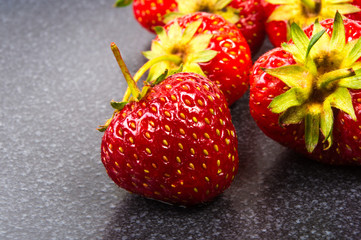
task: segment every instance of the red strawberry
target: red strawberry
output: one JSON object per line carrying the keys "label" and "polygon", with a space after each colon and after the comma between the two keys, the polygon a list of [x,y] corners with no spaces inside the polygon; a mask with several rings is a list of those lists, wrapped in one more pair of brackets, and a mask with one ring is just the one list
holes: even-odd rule
{"label": "red strawberry", "polygon": [[223,95],[215,85],[206,78],[194,73],[176,73],[155,86],[145,86],[146,91],[139,92],[126,69],[116,46],[112,45],[113,50],[123,71],[124,75],[131,87],[133,96],[133,100],[126,104],[112,102],[112,105],[119,108],[103,128],[103,131],[106,127],[101,146],[101,159],[111,179],[121,187],[129,191],[146,197],[179,205],[192,205],[209,201],[229,187],[238,169],[237,139],[229,110]]}
{"label": "red strawberry", "polygon": [[303,28],[308,26],[314,22],[317,19],[321,20],[333,17],[338,10],[343,15],[348,18],[356,20],[361,20],[361,0],[347,0],[343,1],[333,0],[303,0],[299,1],[289,0],[285,0],[281,1],[277,0],[262,0],[262,4],[264,8],[265,14],[268,19],[266,23],[266,31],[269,39],[272,44],[277,47],[281,46],[281,43],[286,42],[289,38],[290,34],[288,30],[290,25],[294,22]]}
{"label": "red strawberry", "polygon": [[229,104],[230,105],[242,96],[248,88],[249,72],[252,62],[249,48],[244,38],[234,24],[229,23],[218,15],[206,13],[195,13],[180,17],[168,23],[164,28],[160,27],[155,28],[158,34],[157,38],[153,41],[151,50],[143,54],[152,61],[162,57],[171,56],[179,59],[178,63],[166,61],[158,61],[152,67],[148,79],[152,80],[161,74],[166,69],[176,69],[183,64],[183,71],[188,72],[194,72],[206,76],[217,84],[224,93]]}
{"label": "red strawberry", "polygon": [[[183,15],[198,12],[206,12],[220,15],[230,22],[235,24],[240,30],[246,39],[253,53],[257,52],[264,41],[265,33],[264,29],[265,15],[259,0],[210,0],[206,1],[202,0],[149,0],[134,0],[133,7],[135,17],[141,25],[150,31],[154,31],[154,26],[162,26],[170,20]],[[131,3],[131,0],[118,0],[115,6],[123,6]]]}
{"label": "red strawberry", "polygon": [[360,60],[361,52],[361,26],[360,22],[347,19],[343,21],[341,15],[337,13],[335,19],[329,19],[313,25],[305,29],[305,33],[295,23],[291,27],[292,42],[283,45],[266,53],[255,62],[250,81],[250,106],[251,114],[264,133],[280,143],[321,162],[339,165],[361,165],[361,64]]}

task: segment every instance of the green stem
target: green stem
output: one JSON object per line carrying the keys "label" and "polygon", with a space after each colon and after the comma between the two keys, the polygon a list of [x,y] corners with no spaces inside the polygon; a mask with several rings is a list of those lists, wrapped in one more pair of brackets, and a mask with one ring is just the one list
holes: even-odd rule
{"label": "green stem", "polygon": [[[179,64],[180,64],[182,60],[181,57],[180,57],[176,55],[163,55],[150,60],[151,61],[146,62],[136,73],[133,78],[136,83],[137,83],[145,72],[155,64],[161,62],[165,61],[169,61],[174,63],[178,65]],[[131,89],[128,87],[126,91],[122,101],[128,101],[129,98],[131,93]]]}
{"label": "green stem", "polygon": [[124,60],[123,60],[119,50],[116,44],[115,43],[111,43],[111,48],[115,57],[122,72],[128,85],[128,88],[130,88],[131,94],[135,97],[136,101],[137,101],[140,95],[140,91],[137,86],[136,83],[133,78],[132,78],[130,73],[129,70],[125,64]]}
{"label": "green stem", "polygon": [[350,77],[355,75],[355,71],[351,68],[346,68],[348,69],[340,69],[326,73],[320,78],[318,84],[319,88],[324,89],[329,89],[335,81],[345,78]]}

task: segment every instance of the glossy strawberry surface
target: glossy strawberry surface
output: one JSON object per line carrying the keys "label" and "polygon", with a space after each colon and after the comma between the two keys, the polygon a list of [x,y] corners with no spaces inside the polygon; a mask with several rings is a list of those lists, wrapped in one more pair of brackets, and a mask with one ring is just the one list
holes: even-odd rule
{"label": "glossy strawberry surface", "polygon": [[[308,153],[305,148],[305,128],[303,123],[279,126],[279,115],[272,112],[269,107],[272,100],[276,97],[287,91],[289,87],[279,79],[264,72],[262,68],[275,68],[283,66],[292,65],[296,63],[292,55],[280,48],[276,48],[262,55],[255,63],[251,74],[250,83],[250,108],[251,114],[257,124],[266,135],[278,142],[318,161],[325,163],[337,165],[361,165],[361,90],[351,90],[352,103],[358,121],[354,121],[347,113],[334,108],[333,144],[328,150],[324,150],[325,144],[319,144],[312,153]],[[361,34],[361,23],[349,20],[344,20],[346,37],[347,42],[360,38]],[[328,34],[331,36],[333,20],[329,19],[321,22],[321,25],[326,28]],[[309,38],[313,31],[313,25],[304,30]]]}
{"label": "glossy strawberry surface", "polygon": [[[286,26],[289,25],[289,24],[287,20],[284,20],[280,21],[266,21],[265,25],[265,29],[267,33],[268,37],[268,38],[273,45],[273,46],[277,47],[281,46],[281,43],[286,42],[288,41],[288,37],[289,33],[287,31],[288,27]],[[265,15],[266,20],[279,5],[271,4],[266,0],[261,0],[261,3],[263,7]],[[361,20],[361,10],[360,12],[349,14],[345,14],[344,16],[350,19],[357,20]],[[361,9],[361,0],[352,0],[351,4]],[[320,6],[325,8],[328,6]]]}
{"label": "glossy strawberry surface", "polygon": [[[248,90],[249,72],[252,66],[252,63],[250,50],[246,41],[234,24],[229,23],[219,16],[214,14],[204,13],[196,13],[183,16],[165,25],[166,31],[176,21],[183,29],[190,23],[199,20],[203,21],[198,29],[195,36],[206,33],[207,34],[213,34],[207,49],[213,50],[217,52],[217,54],[213,59],[208,62],[199,64],[207,77],[212,81],[214,81],[224,94],[229,105],[233,104],[237,100]],[[183,52],[187,52],[188,50],[184,48]]]}
{"label": "glossy strawberry surface", "polygon": [[[238,20],[234,22],[246,39],[253,53],[257,52],[263,43],[265,36],[264,23],[265,25],[265,16],[262,5],[260,4],[260,0],[233,0],[226,7],[234,8],[237,15]],[[133,9],[135,17],[142,26],[152,32],[154,32],[154,26],[164,26],[164,16],[171,12],[179,12],[178,3],[180,1],[172,0],[134,0],[133,5]],[[199,7],[192,10],[186,8],[186,14],[194,12],[203,12],[216,13],[222,15],[224,10],[220,9],[212,9],[208,6],[201,6],[205,3],[199,3]],[[226,20],[228,20],[226,14],[225,16]],[[190,0],[182,0],[186,2]],[[214,6],[217,1],[214,1]],[[207,5],[212,3],[206,3]]]}
{"label": "glossy strawberry surface", "polygon": [[155,87],[139,102],[131,102],[116,114],[104,134],[101,147],[101,157],[108,174],[115,183],[129,191],[146,197],[180,205],[192,205],[209,201],[229,187],[238,169],[237,139],[229,110],[223,95],[215,85],[207,79],[199,75],[191,73],[180,73],[171,76]]}
{"label": "glossy strawberry surface", "polygon": [[177,5],[175,0],[133,0],[133,12],[136,19],[143,27],[151,32],[154,32],[154,26],[163,26],[164,24],[163,19],[164,21],[164,15],[176,9]]}

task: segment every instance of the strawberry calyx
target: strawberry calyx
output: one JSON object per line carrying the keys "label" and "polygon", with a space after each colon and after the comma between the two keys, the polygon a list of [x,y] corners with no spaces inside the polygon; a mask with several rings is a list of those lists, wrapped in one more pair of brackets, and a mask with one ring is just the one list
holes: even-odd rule
{"label": "strawberry calyx", "polygon": [[191,72],[206,76],[198,63],[202,63],[210,61],[217,55],[217,51],[207,49],[213,35],[207,33],[195,35],[202,22],[201,19],[190,23],[184,30],[181,28],[177,21],[172,24],[167,31],[162,27],[154,27],[159,41],[153,41],[150,51],[143,52],[144,56],[151,61],[157,58],[161,58],[163,56],[168,56],[168,58],[177,57],[182,60],[178,62],[166,60],[164,61],[159,61],[151,66],[148,76],[147,81],[153,81],[167,69],[171,71],[177,69],[183,64],[183,72]]}
{"label": "strawberry calyx", "polygon": [[132,0],[116,0],[114,4],[114,7],[124,7],[129,5],[134,1]]}
{"label": "strawberry calyx", "polygon": [[338,109],[346,113],[354,120],[356,120],[355,111],[353,107],[352,100],[349,89],[361,89],[361,63],[356,61],[361,57],[361,41],[360,39],[346,43],[344,26],[342,16],[337,12],[334,20],[332,36],[325,34],[326,31],[317,20],[315,21],[311,38],[310,40],[303,30],[294,22],[291,26],[291,30],[292,42],[282,44],[283,49],[291,54],[297,64],[262,70],[284,82],[290,89],[284,93],[274,98],[269,106],[270,110],[274,113],[280,114],[279,121],[281,125],[298,124],[303,122],[305,126],[305,142],[307,151],[312,153],[319,142],[320,130],[324,138],[323,142],[329,142],[323,149],[327,149],[332,145],[333,115],[333,108]]}
{"label": "strawberry calyx", "polygon": [[276,5],[278,5],[269,17],[267,22],[276,21],[287,21],[289,25],[295,23],[303,28],[313,23],[317,19],[321,20],[329,18],[333,18],[337,10],[343,15],[355,13],[361,11],[358,7],[352,5],[353,0],[296,0],[266,0],[266,2]]}
{"label": "strawberry calyx", "polygon": [[150,67],[159,62],[168,61],[175,64],[179,64],[181,60],[179,56],[171,55],[165,55],[157,57],[149,61],[142,66],[133,77],[131,75],[122,57],[118,47],[115,43],[111,43],[111,49],[122,72],[127,83],[128,87],[124,95],[123,100],[119,102],[113,100],[109,103],[115,110],[111,118],[108,119],[104,125],[100,125],[97,129],[98,131],[103,132],[106,130],[109,125],[115,114],[123,109],[129,102],[134,101],[139,101],[147,94],[151,87],[153,87],[161,82],[167,77],[176,73],[182,71],[182,64],[178,69],[174,69],[170,71],[166,69],[153,80],[147,79],[144,83],[142,90],[137,87],[137,82],[140,80],[144,73],[148,71]]}
{"label": "strawberry calyx", "polygon": [[198,12],[206,12],[216,14],[221,16],[229,22],[233,23],[237,23],[240,19],[240,10],[229,6],[232,0],[176,0],[178,7],[178,12],[172,12],[165,15],[164,23],[167,23],[172,20],[178,17],[183,16],[187,14]]}

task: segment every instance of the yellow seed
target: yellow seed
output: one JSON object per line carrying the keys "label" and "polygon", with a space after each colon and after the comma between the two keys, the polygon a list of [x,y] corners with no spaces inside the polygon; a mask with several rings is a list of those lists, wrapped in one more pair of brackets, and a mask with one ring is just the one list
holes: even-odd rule
{"label": "yellow seed", "polygon": [[218,174],[219,174],[223,171],[221,169],[218,169]]}
{"label": "yellow seed", "polygon": [[210,137],[208,133],[204,133],[204,137],[208,139],[210,139]]}
{"label": "yellow seed", "polygon": [[151,109],[153,112],[157,112],[157,108],[153,106]]}
{"label": "yellow seed", "polygon": [[119,136],[123,136],[123,133],[121,128],[118,130]]}
{"label": "yellow seed", "polygon": [[207,150],[205,149],[204,148],[203,152],[207,157],[209,154]]}
{"label": "yellow seed", "polygon": [[168,162],[168,158],[165,156],[163,156],[163,160]]}
{"label": "yellow seed", "polygon": [[203,163],[202,166],[205,170],[207,167],[205,163]]}
{"label": "yellow seed", "polygon": [[171,117],[171,114],[167,111],[164,112],[164,113],[167,117]]}
{"label": "yellow seed", "polygon": [[191,105],[191,104],[190,100],[186,99],[185,102],[187,105]]}
{"label": "yellow seed", "polygon": [[216,129],[216,133],[219,137],[220,135],[220,130],[218,129]]}
{"label": "yellow seed", "polygon": [[230,139],[226,138],[225,141],[228,146],[230,143]]}
{"label": "yellow seed", "polygon": [[123,151],[125,150],[121,147],[118,148],[121,153],[125,152]]}
{"label": "yellow seed", "polygon": [[198,189],[196,188],[194,188],[194,192],[198,192]]}
{"label": "yellow seed", "polygon": [[183,135],[185,135],[185,131],[181,128],[180,127],[179,132]]}
{"label": "yellow seed", "polygon": [[165,87],[167,88],[165,89],[171,89],[173,87],[169,84],[168,83]]}
{"label": "yellow seed", "polygon": [[182,150],[183,150],[183,145],[180,143],[178,143],[178,147]]}
{"label": "yellow seed", "polygon": [[147,188],[149,185],[145,183],[143,183],[143,186]]}
{"label": "yellow seed", "polygon": [[218,152],[219,150],[219,149],[218,145],[215,144],[214,146],[214,150]]}
{"label": "yellow seed", "polygon": [[218,183],[215,187],[217,190],[219,188],[219,184]]}
{"label": "yellow seed", "polygon": [[162,102],[165,102],[167,100],[163,97],[160,98]]}
{"label": "yellow seed", "polygon": [[181,87],[185,90],[189,90],[189,87],[185,85],[184,85]]}
{"label": "yellow seed", "polygon": [[198,101],[197,101],[200,106],[204,106],[204,105],[203,101],[199,99]]}
{"label": "yellow seed", "polygon": [[204,89],[208,91],[209,91],[209,86],[205,85],[203,85]]}
{"label": "yellow seed", "polygon": [[144,169],[145,174],[146,173],[149,173],[149,170]]}
{"label": "yellow seed", "polygon": [[149,140],[151,137],[151,136],[149,132],[146,132],[145,135]]}
{"label": "yellow seed", "polygon": [[152,167],[155,168],[157,168],[157,165],[154,163],[152,163]]}
{"label": "yellow seed", "polygon": [[115,164],[118,168],[119,166],[118,162],[115,162]]}
{"label": "yellow seed", "polygon": [[171,98],[174,102],[175,101],[177,100],[177,97],[174,95],[172,95]]}
{"label": "yellow seed", "polygon": [[208,95],[208,99],[211,101],[213,101],[214,100],[212,96]]}
{"label": "yellow seed", "polygon": [[180,113],[180,117],[183,119],[185,119],[185,114],[184,113]]}
{"label": "yellow seed", "polygon": [[176,186],[177,185],[171,184],[171,187],[175,188]]}
{"label": "yellow seed", "polygon": [[148,148],[146,148],[146,152],[149,154],[151,154],[151,150]]}
{"label": "yellow seed", "polygon": [[132,166],[128,163],[125,165],[130,168],[132,168]]}
{"label": "yellow seed", "polygon": [[210,110],[209,110],[212,115],[216,114],[214,113],[214,109],[210,108]]}
{"label": "yellow seed", "polygon": [[205,179],[208,183],[210,181],[208,177],[205,177]]}
{"label": "yellow seed", "polygon": [[131,137],[129,137],[129,141],[133,144],[134,143],[134,139]]}
{"label": "yellow seed", "polygon": [[169,132],[170,130],[170,129],[169,125],[166,125],[164,126],[165,130]]}
{"label": "yellow seed", "polygon": [[192,153],[194,156],[195,152],[194,148],[190,148],[191,155]]}
{"label": "yellow seed", "polygon": [[177,172],[178,174],[182,174],[180,170],[178,168]]}
{"label": "yellow seed", "polygon": [[159,195],[160,195],[160,193],[156,191],[155,190],[154,194]]}
{"label": "yellow seed", "polygon": [[196,117],[194,117],[192,118],[193,122],[197,123],[198,121]]}
{"label": "yellow seed", "polygon": [[108,146],[110,150],[113,150],[113,148],[112,144],[108,144],[110,145]]}
{"label": "yellow seed", "polygon": [[176,160],[179,164],[180,162],[181,164],[181,160],[179,156],[178,157],[177,155]]}
{"label": "yellow seed", "polygon": [[190,168],[194,170],[195,168],[193,164],[194,163],[189,163]]}
{"label": "yellow seed", "polygon": [[139,159],[137,154],[135,154],[133,155],[136,160],[138,160]]}
{"label": "yellow seed", "polygon": [[204,119],[207,124],[210,124],[210,120],[207,118]]}
{"label": "yellow seed", "polygon": [[165,178],[166,177],[170,177],[170,174],[166,173],[164,173]]}
{"label": "yellow seed", "polygon": [[163,139],[165,140],[162,141],[165,146],[168,146],[168,144],[167,140]]}
{"label": "yellow seed", "polygon": [[192,135],[195,140],[199,139],[198,138],[196,134],[194,132]]}
{"label": "yellow seed", "polygon": [[217,160],[217,165],[219,168],[220,164],[220,160]]}
{"label": "yellow seed", "polygon": [[149,124],[153,127],[155,127],[155,123],[153,121],[149,121]]}

